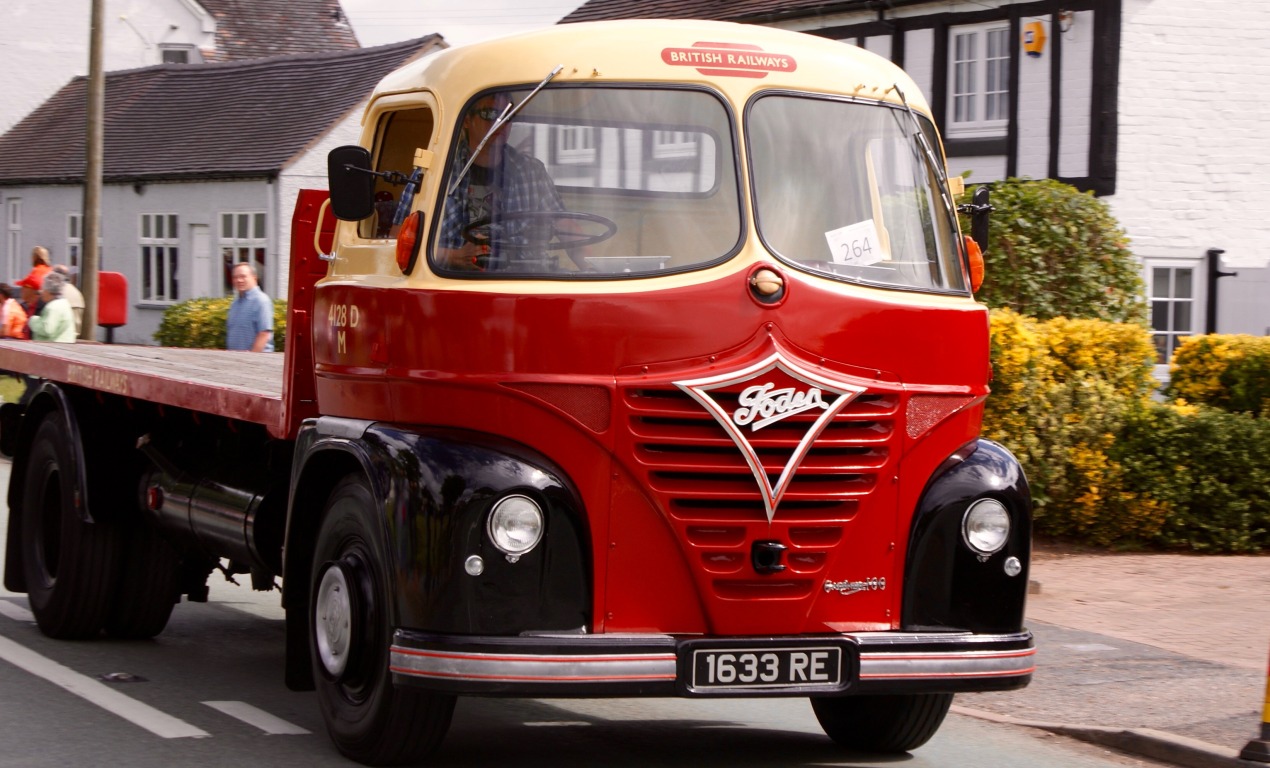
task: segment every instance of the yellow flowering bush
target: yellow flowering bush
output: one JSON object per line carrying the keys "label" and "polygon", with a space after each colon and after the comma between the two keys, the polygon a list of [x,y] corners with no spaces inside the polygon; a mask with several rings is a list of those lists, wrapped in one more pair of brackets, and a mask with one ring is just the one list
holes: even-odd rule
{"label": "yellow flowering bush", "polygon": [[[985,406],[983,434],[1010,447],[1023,465],[1034,494],[1037,532],[1117,548],[1153,546],[1178,547],[1201,551],[1257,552],[1270,546],[1270,419],[1225,413],[1205,405],[1222,386],[1219,374],[1209,373],[1197,379],[1216,378],[1217,384],[1203,396],[1161,404],[1152,400],[1154,352],[1148,331],[1140,325],[1060,318],[1041,321],[1007,310],[991,311],[993,390]],[[1234,360],[1234,355],[1205,355],[1203,359]]]}
{"label": "yellow flowering bush", "polygon": [[1034,494],[1037,530],[1054,535],[1077,537],[1105,544],[1124,540],[1125,534],[1159,530],[1163,514],[1157,505],[1143,503],[1120,492],[1123,469],[1108,457],[1126,410],[1148,397],[1153,385],[1150,373],[1155,358],[1149,334],[1141,325],[1061,318],[1040,321],[1003,308],[991,312],[993,391],[985,406],[984,436],[1009,446],[1023,464]]}
{"label": "yellow flowering bush", "polygon": [[1207,405],[1233,412],[1246,412],[1255,415],[1270,415],[1270,338],[1247,335],[1207,335],[1186,338],[1176,351],[1170,364],[1170,396],[1192,403]]}

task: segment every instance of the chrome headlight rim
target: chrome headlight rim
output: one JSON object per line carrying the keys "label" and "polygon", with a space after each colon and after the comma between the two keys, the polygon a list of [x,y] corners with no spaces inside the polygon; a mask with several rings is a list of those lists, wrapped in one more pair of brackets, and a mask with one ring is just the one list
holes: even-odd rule
{"label": "chrome headlight rim", "polygon": [[[963,543],[975,554],[985,558],[1000,552],[1009,543],[1012,527],[1012,520],[1009,509],[1001,500],[990,497],[978,498],[970,504],[963,515],[961,526],[961,535]],[[994,516],[998,523],[999,541],[985,540],[981,522],[993,522],[985,516]],[[972,524],[976,525],[972,531]]]}
{"label": "chrome headlight rim", "polygon": [[[538,501],[523,493],[511,493],[502,497],[491,506],[486,523],[486,533],[489,540],[494,547],[510,558],[519,558],[533,551],[541,542],[545,535],[546,516],[542,506]],[[531,537],[518,539],[511,534],[515,528],[520,527],[523,532],[526,522],[532,533]]]}

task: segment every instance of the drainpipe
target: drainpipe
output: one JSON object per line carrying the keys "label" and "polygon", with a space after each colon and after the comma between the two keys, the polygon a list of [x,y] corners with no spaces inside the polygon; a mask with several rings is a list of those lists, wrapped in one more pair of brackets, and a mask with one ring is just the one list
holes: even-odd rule
{"label": "drainpipe", "polygon": [[1225,253],[1224,249],[1210,247],[1207,251],[1207,286],[1206,319],[1205,333],[1212,334],[1217,333],[1217,299],[1218,295],[1217,284],[1218,278],[1224,277],[1237,276],[1238,272],[1228,272],[1220,270],[1220,257]]}

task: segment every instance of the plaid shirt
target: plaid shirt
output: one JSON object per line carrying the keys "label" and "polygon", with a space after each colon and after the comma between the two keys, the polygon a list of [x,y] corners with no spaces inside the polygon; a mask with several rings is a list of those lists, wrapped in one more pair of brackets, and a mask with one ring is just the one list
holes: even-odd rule
{"label": "plaid shirt", "polygon": [[[505,146],[499,163],[489,169],[491,177],[490,187],[496,191],[491,197],[492,219],[497,220],[498,214],[528,211],[564,211],[564,206],[552,179],[541,162],[509,146]],[[447,200],[443,214],[441,241],[443,247],[457,248],[464,244],[463,229],[470,224],[467,204],[474,165]],[[467,163],[470,153],[466,141],[461,141],[455,157],[456,172]]]}

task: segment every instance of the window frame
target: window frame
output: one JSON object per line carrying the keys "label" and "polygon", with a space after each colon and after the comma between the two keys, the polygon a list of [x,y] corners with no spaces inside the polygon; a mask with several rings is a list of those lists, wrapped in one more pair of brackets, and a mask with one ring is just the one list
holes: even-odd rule
{"label": "window frame", "polygon": [[[180,301],[180,215],[174,212],[149,212],[138,214],[138,242],[139,246],[138,283],[139,302],[155,305],[171,305]],[[154,225],[155,220],[165,222],[163,236],[156,235],[160,228]],[[158,273],[164,290],[156,291],[154,287],[156,273]]]}
{"label": "window frame", "polygon": [[[1013,96],[1009,79],[1011,62],[1015,47],[1010,34],[1010,25],[1006,20],[950,27],[948,34],[947,88],[947,103],[945,119],[945,136],[949,138],[993,138],[1004,137],[1008,131],[1010,104]],[[975,47],[966,58],[959,58],[958,42],[961,37],[972,38]],[[972,77],[974,81],[966,91],[961,88],[963,69],[958,69],[966,64],[973,66]],[[958,101],[967,96],[970,100],[968,119],[958,119],[963,102]],[[986,118],[989,103],[992,98],[999,99],[996,110],[1000,116]],[[993,35],[1000,35],[1001,49],[991,56],[990,48]],[[989,79],[994,74],[998,76],[995,90],[989,90]]]}
{"label": "window frame", "polygon": [[8,251],[9,268],[10,274],[24,274],[22,256],[22,197],[10,197],[5,202],[6,230],[6,247]]}
{"label": "window frame", "polygon": [[[263,210],[247,211],[221,211],[218,216],[218,233],[217,242],[222,268],[222,286],[225,296],[233,296],[232,270],[238,263],[250,263],[256,270],[258,279],[263,291],[270,292],[266,282],[268,271],[268,213]],[[245,218],[247,223],[246,236],[240,236],[238,225]],[[225,229],[227,220],[232,221],[228,235]],[[258,253],[259,259],[251,258]]]}
{"label": "window frame", "polygon": [[[1161,381],[1167,380],[1170,360],[1181,340],[1187,337],[1205,333],[1203,328],[1205,304],[1204,265],[1201,260],[1147,259],[1144,263],[1144,274],[1151,338],[1157,353],[1157,359],[1154,374]],[[1177,271],[1190,271],[1190,296],[1176,296],[1177,284]],[[1189,306],[1189,321],[1185,330],[1175,327],[1178,316],[1178,306]],[[1167,271],[1169,284],[1164,290],[1164,294],[1157,296],[1157,284],[1160,271]],[[1162,329],[1157,327],[1157,305],[1166,306],[1164,318],[1168,327]],[[1158,341],[1162,336],[1165,340],[1165,354],[1161,354]]]}

